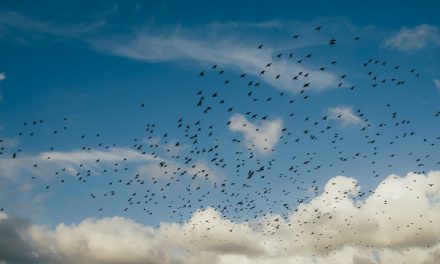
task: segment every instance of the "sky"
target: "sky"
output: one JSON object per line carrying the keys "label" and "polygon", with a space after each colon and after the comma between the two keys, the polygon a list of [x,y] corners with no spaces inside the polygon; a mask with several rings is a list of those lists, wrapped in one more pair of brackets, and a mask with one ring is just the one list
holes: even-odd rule
{"label": "sky", "polygon": [[0,263],[120,263],[276,263],[363,264],[408,263],[433,264],[440,262],[440,187],[440,31],[439,4],[435,2],[375,1],[360,3],[353,1],[222,1],[218,3],[193,1],[1,1],[0,13]]}

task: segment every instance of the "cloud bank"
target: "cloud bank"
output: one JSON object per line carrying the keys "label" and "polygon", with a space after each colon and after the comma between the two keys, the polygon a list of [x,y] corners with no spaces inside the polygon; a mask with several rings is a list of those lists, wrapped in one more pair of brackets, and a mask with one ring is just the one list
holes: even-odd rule
{"label": "cloud bank", "polygon": [[89,218],[72,225],[60,224],[53,229],[31,224],[11,216],[0,217],[0,260],[9,263],[178,263],[186,264],[208,263],[265,263],[380,264],[394,263],[435,264],[440,258],[440,227],[437,222],[440,217],[440,172],[436,171],[425,175],[410,173],[403,177],[390,175],[364,200],[352,199],[361,190],[355,179],[342,176],[331,178],[325,186],[324,192],[308,203],[300,205],[286,220],[278,215],[268,215],[252,222],[236,223],[224,217],[214,209],[210,208],[197,212],[184,224],[162,223],[159,228],[153,228],[119,216],[99,219]]}

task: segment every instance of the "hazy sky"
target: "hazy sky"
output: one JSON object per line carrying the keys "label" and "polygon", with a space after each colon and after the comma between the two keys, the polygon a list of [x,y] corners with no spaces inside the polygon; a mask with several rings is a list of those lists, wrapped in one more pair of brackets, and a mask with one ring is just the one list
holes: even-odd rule
{"label": "hazy sky", "polygon": [[2,1],[0,8],[0,263],[286,263],[345,263],[350,264],[407,263],[440,264],[440,89],[440,5],[430,0],[422,4],[397,1],[369,1],[362,4],[351,1],[222,1],[218,3],[192,1]]}

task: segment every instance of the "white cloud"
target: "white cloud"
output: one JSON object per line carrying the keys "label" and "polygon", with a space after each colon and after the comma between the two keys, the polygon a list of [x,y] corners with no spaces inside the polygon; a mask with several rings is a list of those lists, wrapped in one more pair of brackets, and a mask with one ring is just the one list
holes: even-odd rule
{"label": "white cloud", "polygon": [[[8,148],[15,148],[19,143],[19,139],[16,137],[13,137],[9,138],[2,138],[2,145]],[[4,127],[0,125],[0,132],[3,128]]]}
{"label": "white cloud", "polygon": [[440,80],[436,79],[433,80],[433,81],[435,85],[435,86],[438,90],[440,93]]}
{"label": "white cloud", "polygon": [[[246,73],[255,77],[260,76],[265,81],[276,88],[293,92],[299,90],[302,86],[292,80],[292,75],[302,71],[309,73],[310,78],[306,81],[311,83],[309,88],[318,90],[335,87],[337,78],[330,73],[317,70],[309,69],[297,63],[293,60],[287,61],[288,60],[273,61],[275,51],[268,46],[261,50],[257,50],[254,43],[247,43],[237,39],[237,37],[228,36],[220,38],[206,36],[195,36],[194,32],[184,32],[181,30],[176,30],[175,32],[167,34],[149,34],[139,30],[134,36],[118,39],[111,39],[95,42],[97,48],[120,56],[143,61],[156,62],[184,60],[195,62],[206,66],[206,64],[217,64],[237,71],[241,73]],[[262,75],[258,74],[264,69],[268,70],[266,74]],[[267,69],[264,67],[271,62],[273,63],[271,67]],[[280,80],[274,77],[279,74]]]}
{"label": "white cloud", "polygon": [[[0,26],[10,27],[28,32],[30,37],[38,34],[64,38],[79,38],[99,50],[115,55],[148,62],[179,61],[189,61],[197,63],[204,67],[218,64],[222,67],[234,70],[240,73],[246,73],[256,78],[261,78],[273,87],[293,92],[300,90],[303,84],[292,81],[293,74],[300,72],[308,73],[307,83],[310,83],[310,89],[319,90],[337,87],[337,78],[332,73],[320,71],[313,66],[307,67],[292,60],[281,60],[277,62],[272,58],[279,52],[271,49],[267,42],[263,50],[256,50],[256,40],[249,38],[244,38],[242,34],[251,29],[259,29],[264,30],[273,29],[277,30],[284,29],[288,35],[294,26],[296,32],[302,32],[305,27],[312,27],[317,21],[302,23],[291,21],[266,21],[254,23],[240,22],[212,23],[201,28],[184,29],[179,27],[173,30],[165,32],[153,27],[151,28],[133,29],[133,35],[116,35],[105,36],[102,32],[106,23],[102,20],[92,21],[88,23],[69,25],[63,25],[50,21],[35,20],[16,12],[0,12]],[[298,49],[319,44],[323,40],[317,41],[316,37],[311,37],[312,41],[302,39],[300,43],[282,42],[283,49]],[[260,76],[259,74],[269,62],[273,63],[271,68],[267,70],[267,74]],[[29,42],[33,41],[20,38],[19,42]],[[337,27],[333,25],[327,28],[341,28],[339,23]],[[275,75],[280,75],[280,79],[275,79]],[[346,25],[344,20],[342,25]]]}
{"label": "white cloud", "polygon": [[[66,172],[74,175],[81,169],[89,169],[92,173],[99,174],[98,170],[101,170],[110,164],[117,163],[128,163],[133,164],[135,169],[152,177],[160,178],[164,176],[166,171],[171,174],[178,169],[182,171],[187,170],[188,172],[204,178],[206,174],[209,174],[208,179],[211,181],[215,181],[219,178],[221,174],[210,169],[208,165],[202,161],[195,161],[190,165],[186,164],[184,165],[172,160],[149,154],[145,154],[126,148],[110,148],[107,150],[95,150],[87,151],[83,150],[71,151],[59,151],[45,152],[34,155],[19,155],[15,158],[4,158],[0,159],[0,176],[11,179],[19,177],[24,172],[39,176],[43,178],[48,179],[53,176],[55,171],[58,171],[64,168]],[[166,168],[160,166],[161,161],[168,165]],[[33,166],[37,163],[37,167]]]}
{"label": "white cloud", "polygon": [[340,120],[341,121],[343,125],[356,125],[361,124],[363,123],[362,119],[358,116],[354,114],[352,107],[338,106],[337,107],[331,108],[327,110],[330,119]]}
{"label": "white cloud", "polygon": [[[132,150],[121,148],[112,148],[107,151],[101,151],[97,150],[85,151],[80,150],[76,151],[68,151],[64,152],[58,151],[40,153],[36,155],[22,155],[18,154],[16,158],[4,158],[0,159],[0,175],[4,177],[11,178],[18,176],[24,171],[41,176],[50,177],[57,169],[65,168],[67,172],[72,174],[76,173],[80,164],[84,164],[84,168],[88,168],[94,170],[101,168],[101,164],[104,164],[114,162],[122,162],[125,157],[128,162],[155,161],[154,157],[148,154],[144,155],[138,152]],[[38,164],[36,169],[33,164]]]}
{"label": "white cloud", "polygon": [[270,152],[275,146],[279,140],[283,124],[282,119],[278,118],[273,120],[266,120],[262,121],[259,125],[253,123],[249,121],[243,115],[235,114],[229,118],[230,123],[229,128],[231,131],[243,133],[247,145],[251,148],[256,148],[259,153],[266,154]]}
{"label": "white cloud", "polygon": [[431,44],[440,45],[440,34],[438,30],[435,26],[425,24],[421,24],[412,29],[403,27],[397,34],[389,38],[384,42],[384,46],[387,47],[397,49],[403,51],[407,51],[421,49]]}
{"label": "white cloud", "polygon": [[[266,263],[371,264],[405,263],[418,264],[436,264],[440,254],[440,227],[437,222],[440,217],[440,171],[423,175],[410,173],[404,177],[391,175],[381,182],[371,195],[364,200],[356,201],[351,198],[360,190],[355,179],[340,176],[330,179],[326,185],[323,193],[308,203],[300,205],[287,219],[271,214],[248,223],[234,223],[212,208],[197,212],[184,224],[162,223],[159,228],[152,228],[122,217],[114,217],[98,219],[88,218],[79,223],[70,225],[60,224],[53,230],[37,225],[24,226],[11,216],[0,221],[0,244],[5,243],[5,239],[23,246],[8,248],[7,254],[0,252],[0,260],[8,262],[15,256],[27,256],[26,263],[58,263],[61,259],[65,263],[177,263],[185,264],[208,263],[218,264],[227,263]],[[17,230],[13,235],[7,230]]]}
{"label": "white cloud", "polygon": [[1,211],[0,212],[0,224],[2,219],[3,220],[8,218],[8,216],[5,212]]}

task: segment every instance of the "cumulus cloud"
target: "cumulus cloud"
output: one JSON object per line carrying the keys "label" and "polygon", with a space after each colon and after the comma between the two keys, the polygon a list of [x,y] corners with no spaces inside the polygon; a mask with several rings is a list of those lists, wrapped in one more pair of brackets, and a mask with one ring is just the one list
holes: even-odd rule
{"label": "cumulus cloud", "polygon": [[279,140],[283,124],[282,119],[278,118],[273,120],[264,120],[259,124],[255,124],[247,120],[246,117],[240,114],[234,114],[230,119],[229,129],[234,132],[239,132],[243,133],[246,143],[249,148],[255,148],[259,153],[266,154],[273,150],[273,149]]}
{"label": "cumulus cloud", "polygon": [[429,45],[429,44],[440,45],[440,34],[437,27],[430,25],[425,24],[421,24],[412,29],[403,27],[397,34],[389,38],[384,42],[384,46],[402,51],[408,51],[421,49]]}
{"label": "cumulus cloud", "polygon": [[180,263],[185,264],[208,263],[275,263],[366,264],[408,263],[417,264],[436,264],[440,256],[440,228],[437,222],[440,217],[440,172],[436,171],[425,175],[410,173],[403,177],[391,175],[382,181],[370,196],[360,200],[352,198],[361,190],[355,179],[339,176],[330,179],[325,186],[323,193],[309,202],[301,205],[286,219],[272,213],[252,222],[236,223],[226,218],[212,208],[196,211],[188,221],[182,224],[170,223],[162,223],[157,229],[144,225],[123,217],[114,217],[98,219],[92,218],[86,219],[77,224],[67,225],[61,223],[53,229],[31,224],[10,216],[0,220],[0,260],[9,263],[100,263]]}
{"label": "cumulus cloud", "polygon": [[4,217],[0,219],[0,263],[11,263],[15,264],[34,263],[39,263],[44,261],[44,256],[41,260],[36,258],[37,256],[35,253],[33,246],[29,242],[29,228],[31,227],[30,223],[21,219],[7,216],[3,213]]}
{"label": "cumulus cloud", "polygon": [[330,119],[340,120],[341,121],[343,125],[358,125],[363,123],[362,119],[354,113],[352,107],[338,106],[337,107],[331,108],[327,110]]}

